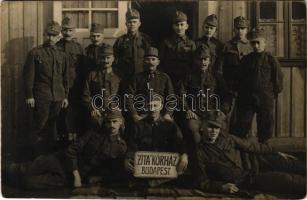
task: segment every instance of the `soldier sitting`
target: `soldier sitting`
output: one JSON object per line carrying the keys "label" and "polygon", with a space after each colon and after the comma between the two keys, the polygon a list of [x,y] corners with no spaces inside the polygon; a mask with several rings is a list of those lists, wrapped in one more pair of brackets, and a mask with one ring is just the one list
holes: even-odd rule
{"label": "soldier sitting", "polygon": [[186,153],[182,134],[176,123],[172,121],[166,120],[161,116],[161,111],[163,107],[163,97],[155,93],[154,95],[147,99],[148,113],[147,117],[139,121],[133,125],[127,137],[128,152],[125,161],[125,168],[128,172],[133,173],[134,171],[134,155],[136,151],[148,151],[165,152],[169,152],[180,153],[180,160],[178,164],[177,169],[178,174],[182,174],[186,170],[188,163],[188,157]]}
{"label": "soldier sitting", "polygon": [[237,74],[236,91],[238,92],[237,103],[237,110],[235,118],[236,120],[235,124],[231,133],[242,138],[246,137],[251,127],[252,122],[255,112],[257,115],[257,134],[259,142],[265,142],[271,138],[273,134],[274,121],[273,120],[273,113],[274,101],[282,90],[283,86],[283,77],[279,62],[269,52],[265,50],[266,43],[264,31],[260,29],[255,29],[248,33],[248,38],[254,51],[246,56],[242,58]]}
{"label": "soldier sitting", "polygon": [[[218,112],[211,112],[206,121],[203,122],[200,128],[201,137],[201,141],[195,152],[195,170],[193,170],[196,183],[196,187],[206,191],[232,193],[237,193],[245,189],[259,190],[265,192],[286,192],[290,193],[295,192],[305,194],[305,165],[303,162],[293,159],[293,156],[279,152],[267,143],[259,143],[255,141],[244,139],[225,133],[221,132],[221,128],[223,121],[223,115]],[[243,168],[240,156],[240,151],[256,154],[260,167],[260,172],[255,172]]]}
{"label": "soldier sitting", "polygon": [[[168,96],[174,94],[174,89],[170,77],[166,73],[156,70],[160,62],[157,48],[151,47],[146,49],[144,59],[144,72],[140,72],[134,77],[129,85],[127,92],[129,96],[127,100],[127,106],[129,110],[131,116],[134,122],[141,120],[145,115],[141,111],[137,110],[135,105],[135,101],[139,94],[144,96],[145,98],[150,95],[150,92],[154,92],[162,95],[164,99]],[[173,112],[171,109],[166,108],[164,111],[164,118],[172,120],[171,116]]]}
{"label": "soldier sitting", "polygon": [[120,82],[120,78],[113,71],[112,65],[114,60],[113,52],[113,48],[108,45],[97,47],[96,51],[97,57],[96,61],[97,65],[96,69],[92,70],[86,79],[82,97],[84,103],[90,116],[89,128],[99,128],[102,123],[104,114],[104,110],[110,108],[109,102],[112,101],[112,96],[117,95],[118,93]]}
{"label": "soldier sitting", "polygon": [[182,82],[181,87],[181,94],[182,100],[180,101],[183,105],[186,117],[187,126],[193,138],[193,142],[192,146],[195,147],[195,143],[196,144],[200,142],[199,128],[201,125],[202,120],[206,117],[207,112],[211,110],[221,110],[226,113],[228,112],[229,103],[228,100],[228,91],[224,80],[221,74],[214,74],[210,65],[210,51],[208,47],[205,46],[197,48],[194,54],[195,68],[191,73],[187,75],[186,79]]}
{"label": "soldier sitting", "polygon": [[127,148],[125,142],[121,137],[123,129],[123,119],[120,111],[114,110],[108,112],[105,119],[103,128],[97,131],[88,131],[74,143],[69,146],[68,149],[52,154],[40,156],[33,161],[28,163],[13,163],[2,166],[3,179],[13,183],[18,184],[29,189],[45,189],[72,185],[75,187],[80,187],[88,182],[90,177],[95,176],[101,177],[103,183],[110,183],[121,176],[119,172],[124,172],[122,163]]}

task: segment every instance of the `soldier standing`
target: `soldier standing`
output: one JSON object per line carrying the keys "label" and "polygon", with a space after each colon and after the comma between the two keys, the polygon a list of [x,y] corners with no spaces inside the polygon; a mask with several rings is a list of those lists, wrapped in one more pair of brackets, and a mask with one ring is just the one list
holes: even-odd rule
{"label": "soldier standing", "polygon": [[196,40],[196,45],[197,47],[205,45],[209,47],[211,55],[211,62],[212,68],[214,73],[223,73],[221,64],[222,58],[223,43],[214,37],[217,27],[218,23],[217,18],[218,17],[214,14],[207,16],[204,22],[202,27],[204,32],[204,36]]}
{"label": "soldier standing", "polygon": [[116,63],[115,66],[121,76],[128,80],[135,74],[143,71],[143,62],[145,50],[152,45],[152,41],[150,37],[143,33],[139,32],[139,27],[141,26],[140,15],[138,11],[134,9],[129,9],[126,14],[126,21],[127,33],[118,38],[113,46],[114,50],[114,54],[116,59]]}
{"label": "soldier standing", "polygon": [[88,70],[89,71],[96,68],[96,62],[95,64],[96,58],[96,49],[101,46],[106,46],[107,44],[103,42],[104,38],[104,29],[102,25],[97,23],[93,23],[92,25],[91,23],[90,36],[90,37],[92,44],[88,45],[85,49],[86,62],[85,63]]}
{"label": "soldier standing", "polygon": [[[104,117],[104,110],[108,108],[108,103],[113,100],[109,98],[113,97],[111,96],[118,94],[119,87],[120,83],[120,78],[114,72],[112,68],[113,60],[114,62],[113,49],[111,45],[107,45],[96,48],[96,53],[97,59],[96,57],[97,68],[91,71],[86,80],[85,85],[82,96],[83,102],[90,116],[90,126],[98,129],[101,125]],[[100,95],[100,98],[94,98],[96,95]]]}
{"label": "soldier standing", "polygon": [[[62,107],[65,108],[68,106],[69,76],[68,70],[69,72],[68,60],[65,53],[58,49],[56,43],[59,39],[59,34],[61,30],[61,26],[56,22],[53,21],[48,23],[45,32],[47,39],[44,44],[33,49],[28,54],[24,67],[24,78],[25,86],[26,104],[33,109],[34,120],[32,130],[32,136],[34,140],[33,142],[42,142],[42,147],[37,150],[36,153],[44,153],[47,151],[52,150],[52,146],[54,145],[57,138],[56,129],[56,120]],[[45,127],[46,133],[41,132]]]}
{"label": "soldier standing", "polygon": [[189,24],[187,22],[187,17],[185,13],[178,11],[177,10],[173,19],[173,24],[172,26],[174,31],[174,35],[170,38],[164,41],[161,46],[160,51],[160,55],[161,63],[159,67],[162,71],[166,72],[171,78],[176,91],[178,92],[178,82],[184,79],[185,75],[191,71],[193,51],[196,49],[194,41],[189,38],[186,34],[187,29],[189,28]]}
{"label": "soldier standing", "polygon": [[80,109],[81,107],[81,96],[82,88],[84,84],[84,80],[83,75],[85,71],[84,71],[82,63],[83,59],[83,50],[80,44],[73,39],[75,31],[75,27],[71,19],[66,16],[62,21],[62,31],[63,38],[56,44],[61,50],[65,52],[69,61],[69,94],[68,99],[70,104],[67,111],[61,112],[59,119],[61,120],[59,123],[64,125],[61,128],[63,132],[67,131],[68,135],[68,140],[72,140],[76,138],[77,134],[76,133],[81,130],[80,126],[76,126],[83,123],[80,123],[81,119],[79,119],[82,114]]}
{"label": "soldier standing", "polygon": [[[228,88],[235,98],[233,90],[234,83],[236,80],[236,75],[238,71],[239,64],[242,57],[252,52],[252,48],[249,42],[246,37],[248,30],[249,24],[248,20],[241,16],[239,16],[234,19],[234,27],[235,37],[226,43],[225,42],[224,50],[223,55],[224,53],[223,60],[223,76],[227,84]],[[230,109],[233,111],[229,114],[228,118],[229,122],[229,129],[232,130],[235,120],[234,115],[235,117],[236,108],[234,107],[235,103],[234,98]]]}
{"label": "soldier standing", "polygon": [[257,113],[257,133],[259,142],[264,142],[271,138],[273,134],[273,128],[274,124],[273,117],[273,109],[274,101],[282,90],[283,86],[283,77],[278,60],[265,50],[266,42],[263,29],[254,29],[247,35],[253,49],[253,52],[242,58],[238,71],[236,89],[238,93],[237,104],[236,121],[232,133],[242,138],[246,136],[250,129],[254,113]]}
{"label": "soldier standing", "polygon": [[[146,50],[144,58],[144,71],[137,74],[132,80],[128,87],[127,94],[133,96],[133,98],[128,98],[127,102],[129,111],[134,122],[136,122],[142,119],[142,113],[136,109],[134,104],[134,100],[133,100],[136,95],[143,95],[144,97],[148,97],[151,91],[159,94],[165,99],[169,95],[174,94],[174,89],[170,77],[166,73],[156,70],[160,62],[158,52],[158,48],[151,47]],[[166,108],[164,117],[170,120],[172,120],[171,116],[173,112],[172,110]]]}

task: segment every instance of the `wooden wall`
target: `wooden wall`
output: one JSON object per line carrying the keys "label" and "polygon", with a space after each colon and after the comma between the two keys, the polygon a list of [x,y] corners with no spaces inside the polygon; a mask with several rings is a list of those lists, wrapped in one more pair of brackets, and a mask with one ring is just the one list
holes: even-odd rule
{"label": "wooden wall", "polygon": [[[43,42],[43,30],[47,22],[53,18],[53,1],[20,1],[8,2],[6,1],[1,3],[1,95],[2,137],[2,145],[8,146],[27,133],[28,123],[31,118],[25,106],[22,72],[25,59],[27,53],[31,48],[40,44]],[[275,137],[281,140],[292,141],[305,142],[307,127],[307,98],[307,76],[306,65],[301,61],[296,63],[287,62],[283,64],[284,80],[284,89],[276,103],[275,122]],[[223,41],[229,40],[232,36],[232,18],[239,15],[248,16],[248,9],[244,1],[226,1],[219,2],[209,1],[199,1],[199,15],[199,30],[198,34],[201,35],[201,23],[208,14],[217,13],[220,19],[219,24],[218,37]],[[255,126],[252,132],[255,135]]]}

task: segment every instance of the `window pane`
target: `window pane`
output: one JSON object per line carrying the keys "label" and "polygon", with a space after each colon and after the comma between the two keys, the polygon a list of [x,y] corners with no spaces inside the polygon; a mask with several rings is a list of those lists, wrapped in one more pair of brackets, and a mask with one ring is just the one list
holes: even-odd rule
{"label": "window pane", "polygon": [[277,40],[277,36],[276,27],[275,25],[262,25],[260,26],[264,29],[265,33],[266,42],[267,46],[266,44],[266,49],[271,52],[275,57],[276,55]]}
{"label": "window pane", "polygon": [[70,18],[73,22],[74,26],[77,28],[88,28],[88,12],[86,11],[72,11],[68,12],[63,12],[63,16],[66,17],[66,16]]}
{"label": "window pane", "polygon": [[65,8],[88,8],[89,6],[89,1],[85,1],[79,0],[81,1],[62,1],[62,7]]}
{"label": "window pane", "polygon": [[275,19],[276,17],[276,2],[260,2],[260,18],[263,19]]}
{"label": "window pane", "polygon": [[92,16],[92,22],[94,23],[98,23],[102,24],[105,28],[117,28],[118,26],[118,17],[117,12],[113,12],[97,11],[93,11]]}
{"label": "window pane", "polygon": [[306,28],[304,24],[299,24],[301,25],[292,25],[291,34],[291,46],[290,44],[291,50],[291,56],[294,57],[302,57],[306,56]]}
{"label": "window pane", "polygon": [[306,15],[306,8],[304,2],[292,2],[292,19],[297,20],[301,19],[305,19]]}
{"label": "window pane", "polygon": [[92,7],[95,8],[117,8],[118,6],[118,2],[116,1],[92,1]]}

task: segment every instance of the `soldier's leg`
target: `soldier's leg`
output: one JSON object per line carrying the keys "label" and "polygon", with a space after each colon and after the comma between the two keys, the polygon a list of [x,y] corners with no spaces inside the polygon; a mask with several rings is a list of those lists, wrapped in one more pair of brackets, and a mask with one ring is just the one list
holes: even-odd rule
{"label": "soldier's leg", "polygon": [[306,180],[304,176],[300,175],[293,174],[280,172],[267,172],[265,173],[261,173],[252,178],[252,182],[250,186],[251,188],[249,189],[253,189],[260,190],[266,192],[290,193],[296,193],[305,194],[306,188]]}
{"label": "soldier's leg", "polygon": [[272,137],[273,133],[274,120],[273,117],[273,107],[266,107],[268,108],[259,109],[257,112],[257,131],[258,141],[262,143],[266,142],[268,140]]}
{"label": "soldier's leg", "polygon": [[231,134],[235,135],[241,138],[245,138],[248,134],[250,130],[253,118],[255,112],[252,106],[250,105],[245,105],[241,103],[238,102],[238,105],[235,118],[236,118],[236,121],[234,127],[233,125],[233,130],[231,130]]}
{"label": "soldier's leg", "polygon": [[306,173],[306,163],[302,161],[298,160],[290,159],[286,159],[281,156],[282,155],[276,154],[271,154],[269,155],[265,155],[259,156],[258,161],[259,159],[259,164],[261,171],[277,171],[293,173],[305,175]]}
{"label": "soldier's leg", "polygon": [[33,116],[32,137],[33,135],[34,139],[36,137],[42,137],[42,133],[41,132],[45,126],[49,116],[51,102],[50,101],[46,101],[42,99],[36,98],[34,111]]}
{"label": "soldier's leg", "polygon": [[68,184],[66,183],[68,183],[66,174],[58,159],[53,155],[42,155],[26,166],[25,174],[24,185],[27,189],[45,189],[63,186]]}
{"label": "soldier's leg", "polygon": [[187,120],[187,125],[189,132],[190,132],[194,142],[194,144],[198,144],[200,141],[200,136],[199,129],[201,124],[201,120],[199,119],[189,119],[191,120]]}

